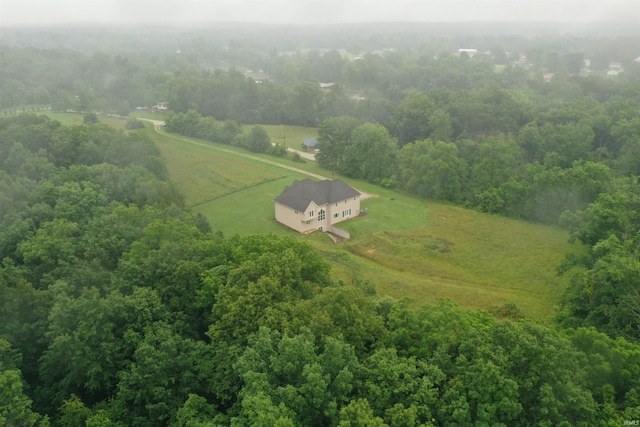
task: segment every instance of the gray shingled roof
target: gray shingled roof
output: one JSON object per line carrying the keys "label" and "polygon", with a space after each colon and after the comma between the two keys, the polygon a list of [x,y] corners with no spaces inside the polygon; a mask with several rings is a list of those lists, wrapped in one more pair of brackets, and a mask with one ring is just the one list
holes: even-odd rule
{"label": "gray shingled roof", "polygon": [[283,191],[274,201],[297,210],[304,212],[312,201],[318,205],[322,205],[339,202],[362,194],[340,180],[325,180],[317,182],[308,178],[301,181],[295,180],[291,186],[286,187]]}
{"label": "gray shingled roof", "polygon": [[309,138],[307,138],[303,139],[303,143],[307,148],[311,148],[316,146],[318,143],[318,142],[317,138],[313,137]]}

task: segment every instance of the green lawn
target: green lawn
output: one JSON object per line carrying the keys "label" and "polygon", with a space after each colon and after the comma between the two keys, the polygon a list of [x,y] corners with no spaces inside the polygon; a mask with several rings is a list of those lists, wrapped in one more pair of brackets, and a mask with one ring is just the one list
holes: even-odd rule
{"label": "green lawn", "polygon": [[145,119],[161,120],[165,120],[165,115],[161,113],[156,113],[148,111],[137,111],[129,113],[132,118],[133,117]]}
{"label": "green lawn", "polygon": [[559,228],[533,224],[475,212],[452,206],[418,199],[362,182],[341,178],[361,191],[376,195],[361,204],[367,215],[341,224],[352,233],[352,240],[337,246],[324,234],[299,235],[274,221],[273,199],[295,179],[306,178],[303,174],[260,162],[260,158],[328,176],[330,172],[320,169],[314,162],[298,163],[262,155],[245,158],[249,153],[241,149],[170,135],[161,135],[149,130],[166,159],[171,176],[183,189],[194,211],[203,213],[210,221],[213,229],[228,235],[273,232],[309,242],[333,265],[333,277],[349,281],[356,279],[367,279],[376,283],[379,294],[399,298],[410,297],[417,305],[444,297],[450,298],[467,307],[490,309],[514,302],[526,316],[545,321],[552,317],[568,280],[556,276],[555,269],[567,252],[577,249],[567,243],[568,234]]}
{"label": "green lawn", "polygon": [[[260,125],[267,133],[273,143],[283,143],[288,147],[298,150],[303,149],[303,140],[306,138],[318,136],[318,129],[311,127],[290,126],[270,125]],[[252,126],[248,124],[247,128],[251,128]]]}
{"label": "green lawn", "polygon": [[249,167],[249,160],[241,157],[228,154],[224,156],[210,148],[212,144],[204,142],[200,145],[189,143],[187,138],[175,138],[157,134],[150,130],[156,144],[162,152],[166,160],[171,179],[180,185],[185,195],[187,203],[191,206],[199,208],[232,193],[281,179],[285,175],[277,168],[254,161]]}
{"label": "green lawn", "polygon": [[[407,216],[407,229],[394,230],[390,227],[371,231],[368,219],[383,210],[383,205],[398,202],[389,200],[370,208],[367,217],[354,221],[345,227],[354,235],[361,236],[342,245],[353,257],[368,261],[361,266],[361,275],[375,281],[382,271],[386,273],[387,280],[378,280],[380,292],[399,298],[409,296],[421,302],[434,300],[442,297],[451,298],[466,306],[489,309],[512,301],[526,314],[539,320],[547,319],[552,316],[566,286],[566,278],[556,277],[555,267],[573,247],[567,243],[568,235],[558,228],[528,223],[479,213],[452,206],[430,202],[424,203],[421,210],[417,204],[414,211],[401,207]],[[421,221],[422,225],[410,229],[408,224]]]}
{"label": "green lawn", "polygon": [[[76,113],[70,113],[46,111],[38,112],[36,114],[46,115],[52,119],[60,122],[65,125],[79,125],[83,124],[84,114]],[[127,120],[122,118],[113,117],[105,115],[97,115],[100,123],[106,124],[117,129],[124,129]]]}

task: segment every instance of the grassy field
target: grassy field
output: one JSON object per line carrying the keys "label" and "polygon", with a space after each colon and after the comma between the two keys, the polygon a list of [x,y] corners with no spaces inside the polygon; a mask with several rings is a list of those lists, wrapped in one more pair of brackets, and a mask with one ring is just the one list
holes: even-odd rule
{"label": "grassy field", "polygon": [[[332,264],[334,277],[348,281],[366,279],[375,282],[379,295],[413,299],[415,305],[443,298],[450,298],[467,307],[491,309],[510,303],[515,303],[526,316],[543,321],[550,320],[567,284],[565,278],[556,276],[555,269],[567,252],[577,249],[567,243],[567,233],[557,228],[533,224],[475,212],[453,206],[421,200],[362,182],[342,178],[361,191],[376,195],[361,204],[367,215],[341,224],[352,233],[352,240],[336,246],[324,234],[299,235],[274,221],[273,199],[295,179],[306,178],[302,173],[263,163],[260,159],[274,161],[273,157],[252,155],[247,159],[248,152],[230,147],[171,135],[161,135],[148,130],[166,158],[171,177],[183,188],[194,211],[203,213],[210,221],[214,230],[221,231],[226,235],[273,232],[309,242]],[[301,164],[283,159],[283,164],[326,176],[331,174],[311,162]]]}
{"label": "grassy field", "polygon": [[[580,249],[567,243],[567,233],[560,229],[478,213],[453,206],[421,200],[363,182],[341,178],[361,191],[376,195],[361,204],[367,215],[341,224],[352,233],[352,240],[335,246],[325,234],[300,235],[274,221],[273,199],[295,179],[304,179],[306,174],[267,163],[262,160],[333,178],[330,173],[313,162],[300,163],[268,156],[251,154],[241,149],[173,135],[161,135],[148,126],[147,131],[158,146],[166,159],[171,178],[181,187],[191,208],[207,217],[215,230],[228,235],[273,232],[309,242],[332,264],[334,277],[348,282],[357,279],[370,280],[376,284],[379,295],[400,298],[409,297],[416,305],[448,297],[467,307],[491,309],[510,303],[515,303],[526,316],[543,321],[551,319],[565,287],[567,278],[556,276],[555,269],[567,252]],[[312,128],[265,126],[273,139],[281,130],[287,137],[287,146],[295,130],[299,138],[309,136]],[[49,116],[66,124],[82,124],[82,115],[46,112]],[[126,120],[99,115],[101,122],[123,129]]]}
{"label": "grassy field", "polygon": [[211,148],[214,144],[204,143],[197,145],[187,142],[191,139],[167,137],[151,131],[155,142],[165,157],[171,178],[180,185],[190,206],[198,209],[211,203],[227,203],[222,198],[231,194],[282,179],[285,175],[277,168],[227,153],[223,156]]}
{"label": "grassy field", "polygon": [[[260,125],[267,133],[273,143],[283,143],[288,147],[293,148],[297,150],[301,150],[303,146],[303,140],[306,138],[318,136],[318,128],[312,127],[291,126],[283,125]],[[131,115],[138,118],[158,120],[164,120],[165,115],[158,113],[154,113],[146,111],[135,111]],[[249,130],[255,125],[242,125],[243,130]]]}
{"label": "grassy field", "polygon": [[[84,114],[76,113],[69,113],[59,112],[44,111],[35,113],[45,115],[66,125],[79,125],[83,124]],[[104,115],[97,115],[100,123],[106,124],[117,129],[124,129],[127,120],[126,119]]]}
{"label": "grassy field", "polygon": [[[567,242],[567,235],[557,228],[527,223],[479,213],[448,205],[426,202],[423,209],[416,209],[409,219],[413,224],[423,218],[421,226],[402,230],[384,229],[372,230],[367,220],[396,201],[372,200],[364,204],[378,203],[369,209],[368,216],[344,226],[354,235],[363,237],[347,242],[344,247],[352,257],[367,261],[361,271],[361,276],[380,283],[379,290],[398,299],[408,295],[418,301],[433,301],[438,298],[451,298],[465,306],[490,309],[509,302],[514,303],[528,316],[541,320],[551,317],[566,285],[566,279],[557,277],[554,269],[572,247]],[[384,271],[387,280],[376,279]],[[376,266],[378,271],[374,272],[370,265]],[[345,271],[351,267],[344,265]]]}
{"label": "grassy field", "polygon": [[[288,147],[298,150],[303,149],[303,140],[306,138],[318,136],[318,129],[310,127],[291,126],[269,125],[261,125],[265,130],[273,143],[283,143]],[[245,126],[250,128],[251,126]]]}

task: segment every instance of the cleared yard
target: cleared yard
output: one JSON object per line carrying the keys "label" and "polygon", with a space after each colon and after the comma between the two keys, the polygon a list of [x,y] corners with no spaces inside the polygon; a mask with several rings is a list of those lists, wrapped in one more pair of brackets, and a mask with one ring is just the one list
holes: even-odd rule
{"label": "cleared yard", "polygon": [[201,212],[209,219],[213,229],[228,235],[273,232],[309,242],[333,265],[333,277],[349,282],[356,279],[369,280],[376,284],[379,295],[411,299],[416,305],[442,298],[450,298],[467,307],[493,309],[512,302],[527,316],[544,321],[552,318],[568,279],[555,275],[555,269],[567,252],[581,249],[568,243],[568,234],[561,229],[474,212],[454,206],[426,201],[359,181],[341,178],[359,190],[376,195],[361,204],[367,215],[340,224],[352,234],[352,240],[336,246],[323,234],[300,235],[274,221],[273,199],[295,179],[305,178],[303,174],[259,161],[279,162],[315,173],[331,174],[311,162],[301,164],[266,156],[244,157],[248,152],[221,145],[170,135],[160,135],[149,130],[167,160],[171,176],[183,189],[195,212]]}

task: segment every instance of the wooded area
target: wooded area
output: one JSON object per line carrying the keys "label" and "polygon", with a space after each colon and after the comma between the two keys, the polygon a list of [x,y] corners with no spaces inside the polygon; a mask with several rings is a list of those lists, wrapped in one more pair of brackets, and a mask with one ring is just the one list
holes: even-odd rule
{"label": "wooded area", "polygon": [[[336,426],[507,425],[570,426],[615,425],[640,418],[640,161],[640,64],[633,61],[638,39],[488,37],[472,39],[483,53],[471,58],[443,51],[460,40],[425,37],[421,46],[410,36],[358,42],[360,58],[341,54],[337,47],[284,53],[248,37],[223,46],[205,35],[185,42],[179,53],[172,46],[131,53],[106,36],[95,36],[105,51],[36,46],[37,37],[16,31],[0,49],[0,258],[0,424],[32,426]],[[166,130],[280,156],[259,123],[319,126],[318,163],[327,170],[425,198],[441,200],[485,212],[563,226],[586,250],[568,257],[557,270],[573,279],[554,323],[538,324],[506,305],[500,313],[466,310],[448,300],[415,308],[409,301],[377,296],[375,284],[355,277],[350,283],[333,279],[328,263],[306,243],[276,235],[224,236],[202,216],[191,214],[152,141],[141,130],[119,131],[85,116],[85,125],[68,126],[26,110],[51,109],[128,115],[138,106],[149,106],[164,100],[170,104]],[[245,71],[250,68],[270,76],[260,84]],[[624,68],[617,76],[606,75],[611,61]],[[398,47],[373,52],[396,40]],[[250,132],[241,133],[241,124],[252,124]],[[319,82],[335,82],[328,91]]]}

